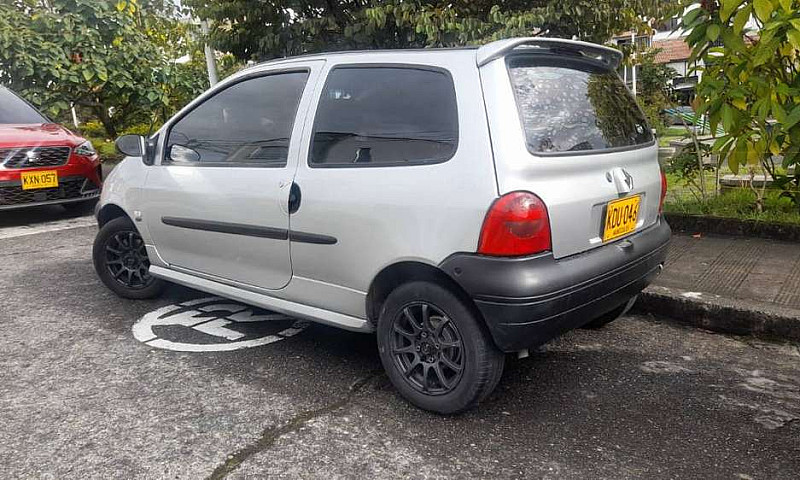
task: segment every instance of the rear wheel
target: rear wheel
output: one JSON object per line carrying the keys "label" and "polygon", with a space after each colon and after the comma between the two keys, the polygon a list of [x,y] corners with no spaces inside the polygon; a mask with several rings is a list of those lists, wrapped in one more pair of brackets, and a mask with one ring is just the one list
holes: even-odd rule
{"label": "rear wheel", "polygon": [[130,219],[126,217],[120,217],[112,220],[102,227],[96,236],[93,248],[93,261],[96,272],[105,285],[121,297],[133,299],[143,299],[157,297],[164,288],[164,282],[150,275],[149,270],[150,263],[145,247],[144,242]]}
{"label": "rear wheel", "polygon": [[627,302],[584,325],[583,328],[588,329],[599,329],[621,317],[629,311],[639,296],[635,296]]}
{"label": "rear wheel", "polygon": [[378,344],[382,363],[391,381],[404,398],[420,408],[442,414],[453,414],[469,409],[490,394],[499,381],[504,366],[504,356],[495,346],[473,309],[452,292],[434,283],[423,281],[417,281],[400,286],[390,294],[383,306],[378,323]]}

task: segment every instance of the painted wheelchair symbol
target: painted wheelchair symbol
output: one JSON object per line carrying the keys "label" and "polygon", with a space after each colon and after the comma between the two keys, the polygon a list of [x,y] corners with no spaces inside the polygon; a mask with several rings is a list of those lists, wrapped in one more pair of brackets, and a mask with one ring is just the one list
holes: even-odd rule
{"label": "painted wheelchair symbol", "polygon": [[[296,335],[304,330],[309,324],[305,321],[293,319],[283,314],[261,311],[252,307],[219,297],[206,297],[163,307],[145,315],[133,325],[132,331],[135,338],[151,347],[168,350],[186,352],[215,352],[230,351],[267,345]],[[256,335],[247,332],[254,322],[276,322],[278,328],[283,324],[290,325],[274,333],[260,333]],[[188,337],[198,337],[197,332],[205,335],[198,335],[205,340],[200,342],[180,341],[166,332],[174,331],[176,326],[190,329]]]}

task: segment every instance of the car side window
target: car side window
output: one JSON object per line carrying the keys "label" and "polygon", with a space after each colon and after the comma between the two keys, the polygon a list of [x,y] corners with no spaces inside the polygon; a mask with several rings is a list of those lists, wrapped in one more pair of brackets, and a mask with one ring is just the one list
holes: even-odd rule
{"label": "car side window", "polygon": [[287,163],[289,143],[298,107],[308,76],[308,71],[299,71],[273,74],[247,79],[233,84],[202,103],[180,119],[170,129],[167,140],[164,160],[164,164],[207,166],[237,166],[284,167]]}
{"label": "car side window", "polygon": [[458,117],[455,90],[451,76],[443,70],[411,66],[348,66],[333,69],[328,76],[316,113],[309,163],[310,167],[359,167],[427,164],[444,162],[454,155],[458,142]]}

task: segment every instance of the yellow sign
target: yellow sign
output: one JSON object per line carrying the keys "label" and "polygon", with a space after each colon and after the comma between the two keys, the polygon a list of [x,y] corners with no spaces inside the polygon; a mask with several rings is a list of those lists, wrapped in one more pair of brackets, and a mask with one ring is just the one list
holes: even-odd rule
{"label": "yellow sign", "polygon": [[58,187],[58,178],[57,171],[53,170],[46,170],[44,171],[21,172],[22,189],[26,190],[46,188]]}
{"label": "yellow sign", "polygon": [[603,240],[608,241],[619,237],[629,233],[635,230],[638,220],[638,216],[641,199],[640,195],[620,199],[609,202],[607,206]]}

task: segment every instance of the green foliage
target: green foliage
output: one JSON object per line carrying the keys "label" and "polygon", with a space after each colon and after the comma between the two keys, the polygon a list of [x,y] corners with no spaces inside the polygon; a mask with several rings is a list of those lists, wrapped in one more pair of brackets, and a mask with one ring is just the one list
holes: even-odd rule
{"label": "green foliage", "polygon": [[637,101],[647,120],[649,126],[655,130],[657,136],[661,138],[664,136],[667,129],[667,124],[662,111],[669,106],[669,104],[660,100],[646,99],[640,96],[637,96]]}
{"label": "green foliage", "polygon": [[[616,75],[592,75],[587,82],[587,91],[586,95],[594,108],[596,116],[595,123],[606,138],[631,138],[636,136],[634,122],[620,121],[620,118],[641,118],[636,104],[628,99],[626,86],[621,85]],[[624,95],[620,94],[620,90],[626,91]]]}
{"label": "green foliage", "polygon": [[[683,181],[695,181],[699,177],[700,165],[697,160],[698,156],[698,150],[694,143],[690,143],[679,150],[670,160],[667,164],[665,170],[667,173],[671,173],[677,176],[677,178]],[[697,143],[701,157],[705,157],[711,154],[711,146],[703,143]],[[713,165],[703,164],[704,170],[713,171]]]}
{"label": "green foliage", "polygon": [[656,62],[655,59],[661,49],[651,49],[649,51],[639,54],[636,59],[640,67],[640,71],[637,80],[637,93],[645,97],[652,97],[658,95],[669,97],[669,82],[679,74],[671,67],[665,64]]}
{"label": "green foliage", "polygon": [[115,163],[120,161],[125,157],[117,151],[114,142],[110,140],[102,138],[92,138],[86,137],[91,140],[102,161],[105,163]]}
{"label": "green foliage", "polygon": [[306,0],[185,0],[185,4],[192,6],[199,17],[212,20],[211,40],[217,49],[230,52],[240,59],[264,59],[310,52],[350,49],[398,48],[462,45],[480,43],[502,38],[543,34],[554,36],[604,42],[614,34],[640,25],[642,17],[663,18],[677,7],[672,0],[493,0],[418,1],[398,0]]}
{"label": "green foliage", "polygon": [[700,142],[692,142],[680,149],[665,165],[665,172],[671,175],[679,185],[687,188],[688,190],[697,201],[702,202],[706,200],[707,182],[705,172],[713,172],[718,168],[714,165],[703,162],[703,159],[708,157],[711,153],[711,146]]}
{"label": "green foliage", "polygon": [[103,138],[105,134],[105,130],[102,124],[98,121],[94,120],[82,124],[75,130],[83,136],[89,139]]}
{"label": "green foliage", "polygon": [[751,189],[737,188],[702,201],[693,195],[683,196],[676,193],[681,191],[682,182],[674,175],[668,174],[669,189],[664,208],[666,212],[682,213],[697,215],[710,215],[720,217],[775,223],[782,223],[800,225],[800,213],[789,199],[781,196],[779,190],[767,190],[764,199],[764,208],[760,212],[755,205],[757,194]]}
{"label": "green foliage", "polygon": [[0,2],[0,83],[8,85],[54,118],[65,120],[70,106],[74,104],[82,116],[89,115],[100,121],[107,137],[115,137],[119,130],[132,123],[161,121],[206,87],[201,76],[190,67],[172,62],[187,50],[185,27],[170,16],[172,7],[167,1],[143,0],[51,0],[44,2],[29,0]]}
{"label": "green foliage", "polygon": [[[721,123],[726,133],[714,143],[714,150],[727,157],[729,167],[736,173],[742,165],[760,165],[785,187],[800,183],[795,179],[781,179],[782,174],[774,168],[771,158],[778,155],[783,157],[783,167],[787,168],[800,162],[800,32],[800,0],[709,0],[684,15],[681,23],[692,32],[687,39],[692,48],[691,60],[698,59],[704,62],[702,79],[697,88],[697,112],[708,113],[712,132]],[[745,25],[752,16],[758,25],[758,31],[749,31]],[[790,195],[800,208],[800,195]],[[714,40],[721,40],[723,47],[715,46]]]}
{"label": "green foliage", "polygon": [[662,136],[666,133],[668,125],[662,111],[673,104],[669,89],[669,82],[677,76],[677,72],[669,66],[656,62],[655,58],[659,50],[655,49],[638,55],[636,59],[640,67],[637,79],[637,100],[646,116],[651,127],[655,128],[658,136]]}
{"label": "green foliage", "polygon": [[[121,160],[125,157],[117,152],[114,142],[114,138],[108,136],[102,124],[97,119],[83,123],[80,127],[76,129],[79,134],[92,142],[103,162],[116,162]],[[161,126],[160,124],[152,125],[148,123],[139,123],[127,126],[118,132],[118,135],[133,134],[148,136]]]}
{"label": "green foliage", "polygon": [[782,189],[781,197],[788,199],[796,205],[800,205],[800,174],[788,175],[781,173],[780,174],[776,174],[774,182],[775,186]]}

